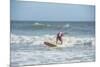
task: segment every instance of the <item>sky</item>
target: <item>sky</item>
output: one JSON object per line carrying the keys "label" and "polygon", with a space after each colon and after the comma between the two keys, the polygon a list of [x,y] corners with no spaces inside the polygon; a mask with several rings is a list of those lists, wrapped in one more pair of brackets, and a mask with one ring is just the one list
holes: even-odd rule
{"label": "sky", "polygon": [[70,4],[66,4],[50,3],[37,2],[29,1],[21,1],[11,0],[11,20],[16,20],[21,21],[19,20],[24,21],[95,21],[95,6],[91,5],[86,5]]}

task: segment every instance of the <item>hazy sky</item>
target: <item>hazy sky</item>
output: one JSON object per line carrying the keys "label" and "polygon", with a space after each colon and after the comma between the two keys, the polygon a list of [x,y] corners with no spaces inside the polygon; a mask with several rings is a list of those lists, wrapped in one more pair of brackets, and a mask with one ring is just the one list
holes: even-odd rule
{"label": "hazy sky", "polygon": [[29,1],[30,2],[19,1],[11,0],[11,20],[26,20],[30,21],[28,20],[44,21],[94,21],[95,19],[95,6],[91,5],[93,6],[89,5],[78,5],[68,4],[64,4],[48,3],[44,3]]}

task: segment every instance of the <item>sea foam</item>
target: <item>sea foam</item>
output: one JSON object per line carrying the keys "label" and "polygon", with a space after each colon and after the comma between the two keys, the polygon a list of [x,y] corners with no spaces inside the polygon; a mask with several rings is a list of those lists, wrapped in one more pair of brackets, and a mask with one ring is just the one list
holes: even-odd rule
{"label": "sea foam", "polygon": [[[56,36],[54,35],[50,35],[36,36],[24,36],[11,34],[11,44],[15,44],[13,43],[18,44],[26,44],[37,45],[44,44],[44,42],[52,42],[50,43],[54,42],[52,43],[56,42]],[[83,45],[81,46],[85,45],[89,45],[94,46],[95,44],[95,38],[93,37],[83,37],[85,38],[81,37],[68,36],[64,36],[63,39],[63,44],[61,45],[68,46]]]}

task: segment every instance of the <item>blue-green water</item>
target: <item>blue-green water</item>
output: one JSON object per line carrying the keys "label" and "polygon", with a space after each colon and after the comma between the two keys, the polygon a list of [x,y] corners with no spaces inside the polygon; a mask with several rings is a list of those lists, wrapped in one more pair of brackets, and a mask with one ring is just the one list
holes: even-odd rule
{"label": "blue-green water", "polygon": [[18,35],[41,35],[50,34],[54,35],[59,32],[61,31],[65,33],[63,34],[76,35],[81,35],[79,36],[84,35],[90,35],[94,36],[95,32],[95,22],[48,22],[44,21],[46,22],[40,21],[42,22],[38,21],[12,21],[11,26],[11,33]]}
{"label": "blue-green water", "polygon": [[[62,63],[67,63],[80,62],[84,62],[95,61],[95,22],[59,22],[41,21],[11,21],[11,65],[12,67],[16,66],[31,65],[45,64]],[[43,43],[44,41],[50,39],[55,40],[55,37],[58,32],[64,32],[64,43],[62,44],[66,46],[59,48],[51,48],[47,46]]]}

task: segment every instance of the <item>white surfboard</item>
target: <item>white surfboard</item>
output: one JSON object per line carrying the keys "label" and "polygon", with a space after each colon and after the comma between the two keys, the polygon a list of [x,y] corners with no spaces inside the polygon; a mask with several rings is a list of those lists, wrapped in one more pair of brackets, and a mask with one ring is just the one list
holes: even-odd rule
{"label": "white surfboard", "polygon": [[48,42],[44,42],[44,44],[50,47],[63,47],[63,45],[54,43]]}

